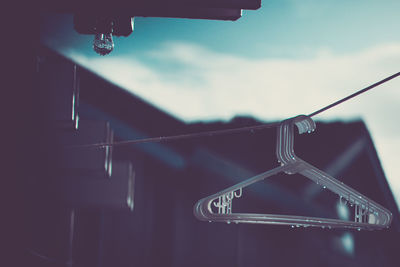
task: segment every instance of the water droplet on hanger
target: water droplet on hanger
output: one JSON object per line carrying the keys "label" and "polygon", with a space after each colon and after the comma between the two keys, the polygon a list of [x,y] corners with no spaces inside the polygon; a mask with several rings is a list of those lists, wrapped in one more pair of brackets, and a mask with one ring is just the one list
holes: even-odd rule
{"label": "water droplet on hanger", "polygon": [[361,231],[361,228],[357,228],[357,231]]}
{"label": "water droplet on hanger", "polygon": [[326,186],[323,186],[323,189],[326,189]]}
{"label": "water droplet on hanger", "polygon": [[210,223],[213,221],[210,221],[212,220],[208,221]]}
{"label": "water droplet on hanger", "polygon": [[232,222],[228,221],[227,220],[227,224],[230,224]]}
{"label": "water droplet on hanger", "polygon": [[296,227],[299,228],[300,226],[301,225],[297,224]]}
{"label": "water droplet on hanger", "polygon": [[291,224],[291,228],[294,228],[296,226],[292,225]]}
{"label": "water droplet on hanger", "polygon": [[321,226],[322,229],[325,229],[325,226]]}

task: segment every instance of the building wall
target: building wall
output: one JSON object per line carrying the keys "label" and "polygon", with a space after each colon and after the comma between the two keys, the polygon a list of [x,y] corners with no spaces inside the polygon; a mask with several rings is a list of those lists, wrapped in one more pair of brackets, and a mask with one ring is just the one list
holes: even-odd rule
{"label": "building wall", "polygon": [[[113,160],[123,160],[131,162],[135,172],[135,205],[133,211],[101,208],[95,209],[76,209],[75,227],[73,232],[72,257],[75,266],[293,266],[397,266],[399,261],[396,250],[399,238],[398,223],[398,213],[365,125],[359,121],[348,123],[318,124],[316,134],[296,137],[296,150],[301,157],[322,169],[327,169],[338,174],[339,179],[392,210],[395,218],[390,229],[375,232],[310,228],[293,228],[284,226],[212,223],[198,221],[193,215],[193,205],[199,199],[277,165],[274,154],[275,144],[275,130],[270,130],[226,136],[177,141],[169,143],[145,144],[114,147]],[[86,70],[80,68],[80,105],[78,110],[80,120],[108,120],[115,133],[115,140],[121,140],[186,133],[244,126],[256,123],[252,118],[237,118],[228,123],[193,124],[187,125]],[[312,216],[325,213],[333,217],[338,216],[335,209],[338,197],[313,186],[308,180],[296,175],[280,175],[246,190],[235,207],[239,210],[290,214],[297,212]],[[44,227],[39,234],[42,238],[36,245],[47,241],[63,243],[64,239],[57,240],[50,238],[51,232]],[[57,217],[59,221],[66,221],[51,210],[44,210],[46,219]],[[338,164],[343,157],[352,164]],[[59,65],[67,62],[64,58]]]}

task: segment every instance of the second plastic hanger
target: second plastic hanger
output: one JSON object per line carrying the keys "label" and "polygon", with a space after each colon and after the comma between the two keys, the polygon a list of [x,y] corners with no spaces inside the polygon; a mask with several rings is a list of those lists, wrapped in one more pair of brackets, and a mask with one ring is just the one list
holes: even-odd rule
{"label": "second plastic hanger", "polygon": [[[386,228],[390,225],[392,218],[391,212],[382,206],[324,172],[301,159],[295,155],[293,146],[294,140],[294,125],[296,125],[300,134],[314,131],[316,127],[315,123],[309,116],[301,115],[284,121],[278,126],[276,154],[281,165],[271,170],[269,170],[228,188],[217,193],[199,200],[194,207],[194,214],[199,220],[219,222],[238,223],[269,224],[324,227],[331,228],[348,228],[374,230]],[[336,219],[311,217],[292,215],[241,213],[232,213],[232,203],[234,199],[242,196],[244,188],[250,185],[282,172],[289,174],[299,173],[325,188],[339,195],[340,199],[342,203],[348,203],[355,208],[355,212],[354,221],[348,221]],[[217,208],[218,212],[213,212],[213,206]]]}

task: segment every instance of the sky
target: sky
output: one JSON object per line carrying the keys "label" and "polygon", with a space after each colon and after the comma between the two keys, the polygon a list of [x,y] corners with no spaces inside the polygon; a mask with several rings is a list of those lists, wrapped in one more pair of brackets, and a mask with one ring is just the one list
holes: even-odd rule
{"label": "sky", "polygon": [[[263,0],[260,10],[243,12],[243,17],[234,22],[162,18],[135,18],[135,29],[131,37],[114,37],[115,49],[110,55],[103,57],[97,55],[92,49],[92,36],[80,35],[73,31],[72,16],[67,14],[52,14],[43,16],[42,34],[41,38],[43,43],[174,116],[187,122],[217,120],[228,120],[237,115],[248,115],[264,121],[278,120],[312,112],[388,76],[400,71],[400,0],[343,0],[329,1],[307,0]],[[400,112],[400,77],[371,91],[323,113],[313,118],[322,121],[363,119],[370,131],[387,178],[399,205],[400,202],[400,126],[398,116]]]}

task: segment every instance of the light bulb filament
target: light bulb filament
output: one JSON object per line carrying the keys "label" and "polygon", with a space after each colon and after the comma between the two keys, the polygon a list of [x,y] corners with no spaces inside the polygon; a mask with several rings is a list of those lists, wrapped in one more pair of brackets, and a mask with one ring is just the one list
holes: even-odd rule
{"label": "light bulb filament", "polygon": [[114,43],[112,37],[112,33],[97,33],[95,36],[93,43],[93,48],[95,52],[103,56],[108,54],[112,51],[114,47]]}

